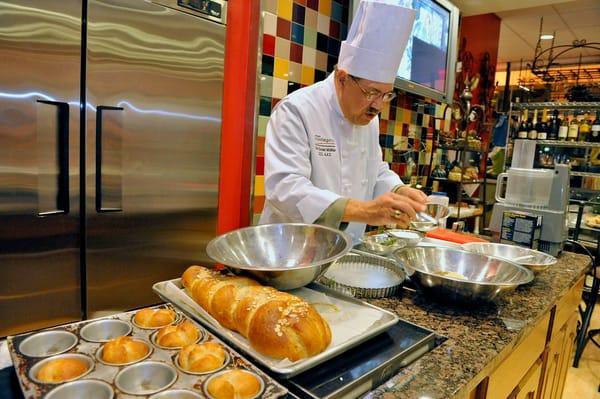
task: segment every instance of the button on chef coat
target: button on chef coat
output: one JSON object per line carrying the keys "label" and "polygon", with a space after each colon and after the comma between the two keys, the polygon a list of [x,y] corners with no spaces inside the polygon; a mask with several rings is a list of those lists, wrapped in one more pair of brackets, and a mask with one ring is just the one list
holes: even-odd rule
{"label": "button on chef coat", "polygon": [[[333,73],[326,80],[296,91],[279,102],[274,108],[267,127],[265,147],[265,205],[260,220],[260,224],[291,222],[313,223],[335,200],[343,197],[361,200],[370,200],[390,190],[402,182],[382,159],[382,153],[379,143],[379,121],[377,116],[366,126],[354,125],[345,119],[338,102]],[[366,224],[351,222],[346,229],[356,243],[361,238]]]}

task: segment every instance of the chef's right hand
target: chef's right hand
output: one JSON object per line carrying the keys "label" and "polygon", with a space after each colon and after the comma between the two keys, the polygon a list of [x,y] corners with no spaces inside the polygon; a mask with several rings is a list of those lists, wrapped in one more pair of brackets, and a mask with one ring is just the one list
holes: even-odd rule
{"label": "chef's right hand", "polygon": [[356,221],[365,223],[376,226],[395,224],[402,228],[409,228],[410,221],[416,219],[416,212],[421,212],[426,209],[425,202],[421,202],[420,199],[413,195],[407,195],[390,192],[388,192],[372,200],[368,201],[349,200],[344,217],[344,221]]}

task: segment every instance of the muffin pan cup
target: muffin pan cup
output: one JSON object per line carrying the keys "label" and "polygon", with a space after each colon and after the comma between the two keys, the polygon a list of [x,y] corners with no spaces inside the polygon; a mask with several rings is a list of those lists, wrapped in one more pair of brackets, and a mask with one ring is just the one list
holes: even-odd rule
{"label": "muffin pan cup", "polygon": [[[160,329],[155,331],[150,335],[150,337],[151,341],[154,346],[164,350],[175,351],[179,351],[182,347],[183,346],[174,347],[170,347],[161,345],[157,343],[156,339]],[[201,329],[199,329],[199,335],[197,339],[193,342],[189,344],[194,344],[204,342],[205,338],[205,336]]]}
{"label": "muffin pan cup", "polygon": [[[101,319],[90,320],[61,326],[46,330],[7,337],[8,347],[24,396],[30,398],[65,399],[91,397],[102,399],[136,399],[152,397],[153,399],[188,398],[206,398],[204,391],[205,382],[213,375],[234,368],[247,370],[258,376],[263,387],[262,398],[277,398],[287,395],[287,389],[265,374],[253,364],[196,322],[189,318],[200,331],[200,342],[215,341],[225,348],[227,360],[223,366],[209,373],[190,373],[181,369],[177,360],[180,349],[164,348],[157,345],[152,337],[158,329],[146,329],[137,327],[131,320],[137,311],[132,311]],[[128,365],[117,365],[109,364],[101,360],[101,354],[104,343],[114,336],[127,335],[147,343],[150,351],[147,357]],[[35,378],[35,374],[44,362],[54,358],[80,356],[89,362],[90,368],[75,379],[57,384],[41,383]],[[176,323],[183,321],[186,317],[177,311]],[[159,306],[173,308],[169,304]],[[65,352],[58,354],[53,354],[59,350]]]}
{"label": "muffin pan cup", "polygon": [[[231,370],[224,370],[210,376],[203,384],[203,391],[206,396],[211,399],[217,399],[210,394],[208,390],[208,386],[213,379],[222,375],[226,373]],[[242,370],[245,372],[254,376],[259,380],[260,384],[260,388],[258,392],[252,399],[260,397],[263,392],[265,388],[264,380],[255,373],[246,370]]]}
{"label": "muffin pan cup", "polygon": [[151,355],[153,351],[153,347],[147,341],[136,338],[132,338],[136,341],[140,341],[146,344],[148,348],[148,353],[142,357],[138,359],[129,362],[123,363],[112,363],[108,362],[103,359],[103,353],[104,345],[100,346],[96,352],[95,357],[96,361],[109,366],[125,366],[137,363],[142,361],[146,359]]}

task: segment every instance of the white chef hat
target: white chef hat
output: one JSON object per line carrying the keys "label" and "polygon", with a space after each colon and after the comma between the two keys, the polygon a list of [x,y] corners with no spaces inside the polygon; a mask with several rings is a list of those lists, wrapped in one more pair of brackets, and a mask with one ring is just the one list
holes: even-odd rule
{"label": "white chef hat", "polygon": [[402,7],[384,0],[362,0],[359,4],[346,39],[342,42],[338,62],[338,67],[345,70],[350,74],[357,77],[384,83],[393,83],[395,78],[406,46],[410,35],[415,17],[415,11],[411,9]]}

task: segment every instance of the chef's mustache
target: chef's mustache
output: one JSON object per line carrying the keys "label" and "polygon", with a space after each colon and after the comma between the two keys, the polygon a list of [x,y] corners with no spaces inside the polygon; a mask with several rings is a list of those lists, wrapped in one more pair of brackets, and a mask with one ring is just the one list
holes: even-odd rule
{"label": "chef's mustache", "polygon": [[366,112],[369,113],[377,114],[380,113],[380,110],[376,108],[372,107],[369,107]]}

